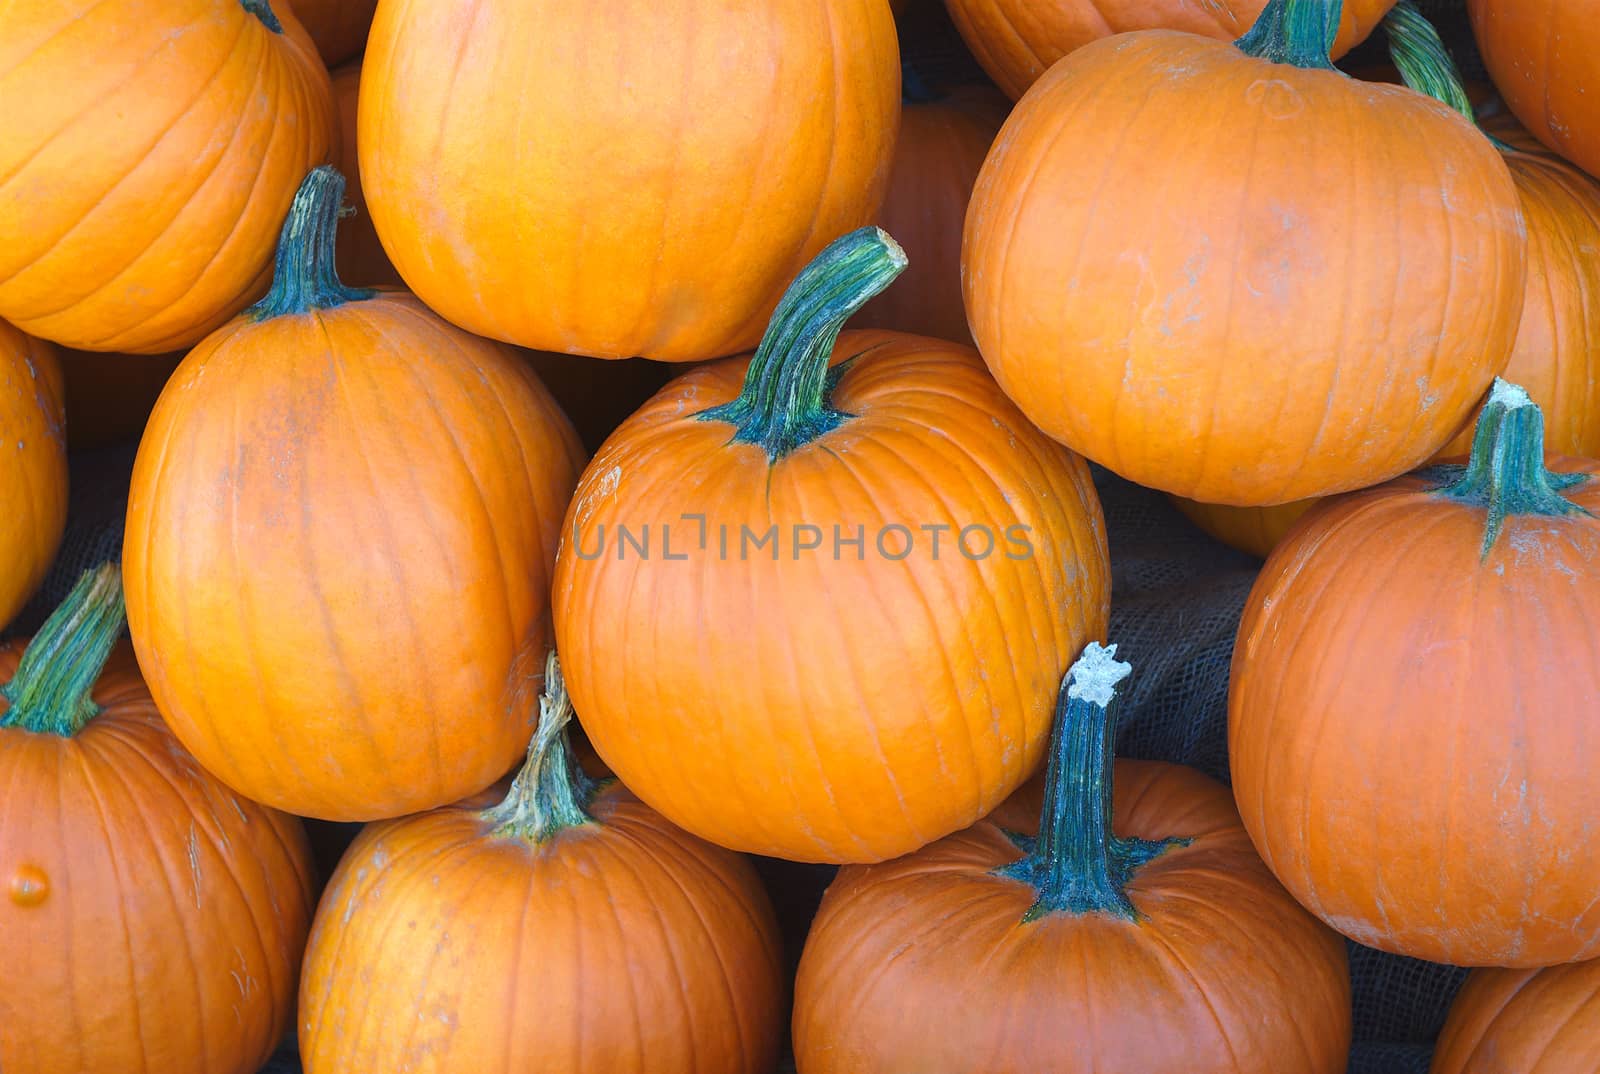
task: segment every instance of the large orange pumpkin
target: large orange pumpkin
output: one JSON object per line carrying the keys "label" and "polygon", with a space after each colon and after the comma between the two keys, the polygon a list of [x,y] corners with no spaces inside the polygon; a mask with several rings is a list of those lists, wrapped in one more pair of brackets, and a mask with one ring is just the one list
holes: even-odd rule
{"label": "large orange pumpkin", "polygon": [[1591,1074],[1600,1068],[1600,960],[1536,970],[1487,969],[1474,971],[1457,997],[1436,1046],[1430,1074]]}
{"label": "large orange pumpkin", "polygon": [[581,460],[572,428],[524,362],[507,349],[447,325],[406,292],[353,292],[332,273],[334,235],[343,181],[325,166],[309,175],[285,224],[274,287],[263,301],[197,346],[172,377],[147,426],[133,472],[124,550],[131,635],[155,699],[177,735],[210,771],[252,798],[304,815],[340,821],[389,817],[447,803],[487,786],[511,767],[527,744],[543,656],[549,642],[548,587],[561,518]]}
{"label": "large orange pumpkin", "polygon": [[558,0],[481,6],[467,19],[456,0],[382,0],[365,56],[360,111],[361,173],[378,232],[404,281],[433,309],[474,332],[538,349],[595,356],[691,361],[735,353],[754,344],[786,283],[831,239],[870,220],[884,195],[899,111],[899,65],[894,23],[885,0],[784,0],[731,4],[718,0]]}
{"label": "large orange pumpkin", "polygon": [[137,440],[167,380],[182,360],[182,353],[162,355],[132,355],[64,349],[60,354],[68,432],[68,445],[75,450]]}
{"label": "large orange pumpkin", "polygon": [[0,101],[8,101],[0,141],[0,315],[29,333],[80,349],[155,354],[191,345],[258,296],[269,278],[275,236],[298,183],[309,167],[328,158],[334,123],[326,71],[286,4],[276,15],[267,0],[157,0],[136,4],[67,0],[31,0],[0,7]]}
{"label": "large orange pumpkin", "polygon": [[331,69],[360,55],[365,46],[367,36],[378,0],[290,0],[295,15],[310,36],[325,64]]}
{"label": "large orange pumpkin", "polygon": [[124,621],[116,568],[110,564],[85,576],[32,642],[0,644],[0,786],[6,787],[0,815],[0,1070],[29,1074],[101,1074],[138,1071],[204,1071],[208,1074],[254,1074],[291,1024],[300,960],[314,903],[309,852],[300,822],[237,796],[200,768],[165,728],[125,646],[112,651]]}
{"label": "large orange pumpkin", "polygon": [[357,147],[357,116],[361,70],[360,61],[355,61],[331,73],[332,90],[339,121],[339,135],[332,162],[347,178],[346,194],[348,214],[341,222],[337,239],[337,269],[341,278],[361,286],[399,285],[401,281],[379,240],[362,192]]}
{"label": "large orange pumpkin", "polygon": [[54,348],[0,321],[0,630],[13,619],[43,580],[53,562],[65,528],[68,486],[62,376]]}
{"label": "large orange pumpkin", "polygon": [[[1047,0],[945,0],[951,16],[978,61],[1002,89],[1017,99],[1060,58],[1087,44],[1113,34],[1167,28],[1231,42],[1248,31],[1266,6],[1266,0]],[[1346,0],[1331,53],[1336,58],[1367,38],[1396,0]]]}
{"label": "large orange pumpkin", "polygon": [[827,892],[806,943],[796,984],[794,1040],[800,1074],[960,1074],[975,1072],[1257,1074],[1343,1074],[1351,1036],[1350,983],[1343,944],[1277,885],[1253,851],[1225,787],[1190,769],[1151,762],[1121,762],[1112,767],[1114,685],[1129,669],[1110,649],[1091,644],[1065,681],[1044,792],[1018,796],[994,817],[891,863],[843,868]]}
{"label": "large orange pumpkin", "polygon": [[964,273],[968,317],[980,349],[1007,394],[1043,429],[1080,453],[1141,484],[1209,503],[1258,507],[1368,486],[1421,464],[1457,432],[1510,355],[1523,299],[1526,236],[1511,175],[1487,139],[1446,106],[1404,88],[1352,81],[1327,64],[1328,0],[1272,0],[1252,34],[1237,45],[1170,31],[1145,31],[1087,44],[1051,69],[1017,105],[979,177],[967,222]]}
{"label": "large orange pumpkin", "polygon": [[771,1074],[781,1038],[784,986],[776,921],[760,881],[747,861],[680,832],[613,780],[596,786],[573,764],[564,729],[571,711],[552,655],[540,725],[526,765],[503,802],[490,808],[456,806],[368,828],[354,844],[328,886],[311,939],[302,989],[300,1047],[307,1074],[420,1070],[477,1074],[519,1074],[532,1070],[610,1074]]}
{"label": "large orange pumpkin", "polygon": [[969,347],[883,332],[837,333],[844,320],[898,272],[905,258],[884,233],[864,228],[833,243],[789,288],[754,359],[704,365],[674,381],[615,432],[586,470],[568,514],[554,590],[556,629],[577,711],[600,756],[640,798],[689,831],[724,846],[798,860],[875,861],[906,853],[986,814],[1029,775],[1042,756],[1058,677],[1085,641],[1103,635],[1108,609],[1108,563],[1100,506],[1083,462],[1036,431],[1003,396]]}
{"label": "large orange pumpkin", "polygon": [[1268,866],[1300,901],[1340,931],[1367,946],[1455,965],[1539,966],[1600,955],[1600,832],[1592,822],[1600,807],[1591,761],[1600,738],[1600,634],[1590,610],[1600,599],[1600,462],[1566,459],[1544,467],[1540,414],[1521,389],[1498,381],[1479,423],[1470,463],[1409,477],[1331,502],[1307,517],[1271,555],[1248,601],[1234,654],[1229,715],[1230,772],[1244,821]]}

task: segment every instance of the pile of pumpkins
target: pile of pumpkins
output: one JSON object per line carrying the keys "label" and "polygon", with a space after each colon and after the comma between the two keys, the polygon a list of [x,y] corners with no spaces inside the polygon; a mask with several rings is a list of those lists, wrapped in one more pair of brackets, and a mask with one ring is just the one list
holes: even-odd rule
{"label": "pile of pumpkins", "polygon": [[[1467,92],[1412,0],[947,1],[953,19],[998,87],[935,95],[903,76],[887,0],[657,1],[15,0],[0,15],[0,624],[12,619],[52,563],[65,521],[67,421],[142,425],[120,563],[90,571],[34,637],[0,646],[0,1069],[16,1074],[256,1070],[292,1026],[308,1073],[557,1071],[769,1074],[790,1030],[800,1074],[1003,1071],[1336,1074],[1352,1035],[1345,938],[1476,971],[1440,1043],[1435,1073],[1593,1074],[1599,1052],[1600,893],[1600,626],[1600,184],[1600,16],[1548,0],[1472,0],[1473,28],[1508,111],[1474,122]],[[1231,790],[1181,766],[1112,760],[1119,686],[1105,526],[1086,459],[1175,498],[1207,529],[1268,556],[1239,630],[1230,693]],[[841,865],[788,981],[772,907],[745,853]],[[369,822],[319,895],[300,817]],[[1388,33],[1400,84],[1348,77],[1331,60],[1373,32]],[[576,428],[537,370],[604,399]]]}

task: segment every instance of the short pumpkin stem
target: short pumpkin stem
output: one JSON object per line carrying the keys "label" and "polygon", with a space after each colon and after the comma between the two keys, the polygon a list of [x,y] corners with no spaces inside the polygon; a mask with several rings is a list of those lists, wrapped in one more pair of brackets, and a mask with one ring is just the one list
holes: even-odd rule
{"label": "short pumpkin stem", "polygon": [[101,711],[91,695],[126,621],[119,566],[109,562],[85,572],[26,647],[14,676],[0,690],[9,707],[0,716],[0,728],[17,728],[29,732],[69,738],[79,733]]}
{"label": "short pumpkin stem", "polygon": [[1468,465],[1442,466],[1430,471],[1441,483],[1434,493],[1443,498],[1484,509],[1488,513],[1481,556],[1488,557],[1508,516],[1527,515],[1551,517],[1592,516],[1588,510],[1562,496],[1560,492],[1588,481],[1586,474],[1551,472],[1544,466],[1544,426],[1542,412],[1521,387],[1498,378],[1478,420]]}
{"label": "short pumpkin stem", "polygon": [[254,15],[271,32],[280,34],[284,32],[280,21],[272,9],[269,0],[240,0],[241,6],[248,12]]}
{"label": "short pumpkin stem", "polygon": [[888,234],[869,225],[835,240],[804,268],[782,296],[749,367],[741,394],[733,401],[699,413],[699,420],[732,423],[736,428],[732,441],[761,445],[773,462],[828,432],[852,417],[830,407],[828,365],[836,339],[846,320],[897,277],[907,264],[904,252]]}
{"label": "short pumpkin stem", "polygon": [[1342,0],[1270,0],[1249,31],[1235,42],[1236,47],[1248,55],[1271,62],[1287,64],[1306,69],[1336,70],[1330,58],[1331,49],[1337,37],[1343,6]]}
{"label": "short pumpkin stem", "polygon": [[1023,918],[1024,924],[1052,913],[1103,913],[1135,921],[1139,917],[1124,888],[1140,868],[1169,849],[1190,843],[1187,839],[1150,840],[1116,837],[1112,828],[1116,685],[1131,672],[1131,665],[1115,660],[1116,647],[1090,643],[1068,672],[1058,697],[1055,728],[1047,765],[1045,793],[1038,838],[1012,836],[1026,856],[998,870],[1001,875],[1033,885],[1039,897]]}
{"label": "short pumpkin stem", "polygon": [[1411,0],[1399,0],[1384,20],[1384,28],[1389,40],[1389,52],[1391,60],[1409,88],[1438,100],[1475,122],[1474,111],[1465,91],[1459,71],[1435,28]]}
{"label": "short pumpkin stem", "polygon": [[485,816],[494,825],[494,835],[521,838],[540,845],[563,830],[593,822],[586,810],[598,785],[583,773],[570,747],[567,726],[573,713],[556,653],[552,650],[547,660],[544,691],[540,698],[540,718],[525,764],[516,777],[504,801],[486,811]]}
{"label": "short pumpkin stem", "polygon": [[245,311],[247,318],[258,322],[281,316],[328,309],[372,297],[376,291],[346,287],[339,279],[335,267],[335,242],[345,186],[344,176],[330,165],[313,168],[297,190],[282,228],[276,255],[273,284],[265,297]]}

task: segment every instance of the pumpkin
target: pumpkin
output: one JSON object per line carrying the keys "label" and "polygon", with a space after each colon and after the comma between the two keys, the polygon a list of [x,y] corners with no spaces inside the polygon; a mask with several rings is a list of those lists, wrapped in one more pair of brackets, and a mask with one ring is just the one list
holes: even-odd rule
{"label": "pumpkin", "polygon": [[1225,787],[1190,769],[1158,762],[1111,762],[1116,682],[1130,671],[1111,648],[1090,644],[1064,683],[1045,789],[1023,808],[1013,801],[995,817],[891,863],[843,868],[827,891],[806,942],[796,984],[793,1036],[800,1074],[955,1074],[973,1071],[1128,1072],[1203,1074],[1343,1074],[1351,1037],[1350,982],[1343,943],[1282,891],[1255,855]]}
{"label": "pumpkin", "polygon": [[902,243],[909,265],[895,286],[868,302],[854,322],[858,327],[887,328],[970,344],[960,280],[962,231],[972,185],[1010,106],[1003,96],[985,87],[961,87],[941,97],[905,98],[887,194],[877,222]]}
{"label": "pumpkin", "polygon": [[1235,549],[1260,558],[1265,558],[1295,523],[1319,501],[1314,499],[1264,507],[1235,507],[1207,504],[1172,496],[1171,501],[1189,521],[1213,538]]}
{"label": "pumpkin", "polygon": [[1600,686],[1600,640],[1587,609],[1600,598],[1600,462],[1558,459],[1545,468],[1541,413],[1520,388],[1500,381],[1484,408],[1468,464],[1426,472],[1336,500],[1309,516],[1274,550],[1248,599],[1233,658],[1228,720],[1231,775],[1243,819],[1264,861],[1301,902],[1340,931],[1369,947],[1453,965],[1539,966],[1600,955],[1600,835],[1591,822],[1600,800],[1591,769]]}
{"label": "pumpkin", "polygon": [[326,66],[331,69],[359,56],[365,46],[367,36],[378,0],[290,0],[295,15],[310,36]]}
{"label": "pumpkin", "polygon": [[1541,143],[1595,175],[1600,175],[1600,121],[1592,102],[1600,88],[1600,22],[1594,0],[1467,0],[1467,10],[1485,67],[1513,114]]}
{"label": "pumpkin", "polygon": [[[1228,42],[1246,33],[1268,4],[1261,0],[1099,0],[945,0],[950,15],[980,65],[1011,98],[1018,98],[1063,56],[1104,37],[1125,32],[1162,29],[1180,31]],[[1395,0],[1347,0],[1331,52],[1336,59],[1365,39],[1378,25]]]}
{"label": "pumpkin", "polygon": [[307,167],[327,159],[334,122],[326,70],[287,4],[275,12],[266,0],[158,0],[137,4],[66,0],[32,0],[0,8],[0,99],[17,104],[0,130],[0,316],[31,334],[79,349],[155,354],[190,346],[258,296],[269,278],[277,228]]}
{"label": "pumpkin", "polygon": [[526,765],[502,802],[489,807],[457,806],[370,827],[359,837],[330,883],[310,941],[302,992],[300,1045],[307,1074],[425,1069],[491,1074],[539,1070],[631,1074],[674,1070],[699,1074],[770,1074],[781,1039],[784,985],[776,920],[750,863],[679,831],[614,781],[594,785],[573,764],[563,728],[572,713],[552,655],[539,727]]}
{"label": "pumpkin", "polygon": [[336,247],[336,268],[342,278],[364,286],[400,285],[401,280],[379,241],[362,193],[357,150],[357,111],[361,66],[357,60],[331,73],[332,91],[339,120],[339,137],[331,163],[347,177],[346,195],[349,211],[339,230]]}
{"label": "pumpkin", "polygon": [[1042,757],[1058,677],[1083,643],[1106,629],[1109,569],[1100,507],[1083,462],[1041,435],[1007,402],[969,347],[883,332],[838,333],[844,320],[904,267],[904,255],[886,234],[868,227],[838,239],[795,279],[754,358],[704,365],[674,380],[619,428],[590,463],[567,514],[553,594],[556,630],[575,706],[600,757],[642,800],[688,831],[726,847],[801,861],[877,861],[905,853],[984,816],[1029,775]]}
{"label": "pumpkin", "polygon": [[693,361],[733,354],[754,344],[785,285],[829,240],[872,219],[884,195],[899,112],[899,60],[893,20],[885,0],[788,0],[732,5],[716,0],[573,0],[488,6],[463,19],[457,0],[384,0],[379,6],[364,61],[359,127],[362,179],[378,234],[403,279],[429,306],[470,331],[532,348],[591,356]]}
{"label": "pumpkin", "polygon": [[0,782],[7,790],[0,809],[0,931],[6,937],[0,980],[0,1070],[57,1074],[104,1074],[111,1071],[205,1071],[209,1074],[254,1074],[273,1051],[292,1017],[297,978],[314,900],[308,847],[299,822],[235,795],[202,770],[164,727],[127,647],[116,645],[123,621],[120,585],[114,564],[87,573],[30,643],[0,643]]}
{"label": "pumpkin", "polygon": [[1430,1074],[1494,1074],[1504,1071],[1520,1074],[1592,1074],[1600,1065],[1600,964],[1593,961],[1538,970],[1482,969],[1474,971],[1457,997],[1437,1042]]}
{"label": "pumpkin", "polygon": [[285,222],[273,288],[261,302],[195,347],[162,394],[141,442],[132,477],[124,546],[130,632],[155,700],[177,736],[209,770],[240,792],[281,809],[327,820],[366,820],[432,808],[481,789],[510,769],[526,746],[549,629],[548,588],[561,517],[582,459],[573,429],[526,365],[507,349],[449,326],[408,293],[351,290],[333,272],[334,244],[343,180],[326,165],[309,173]]}
{"label": "pumpkin", "polygon": [[979,348],[1006,393],[1048,434],[1134,482],[1205,503],[1263,507],[1375,484],[1420,465],[1454,435],[1510,356],[1522,302],[1526,239],[1515,186],[1492,144],[1445,105],[1401,87],[1356,82],[1329,68],[1325,44],[1337,0],[1272,0],[1251,34],[1236,45],[1165,30],[1121,35],[1077,49],[1033,86],[1009,118],[978,179],[967,221],[963,259],[967,312]]}
{"label": "pumpkin", "polygon": [[149,356],[66,350],[60,353],[68,427],[68,446],[74,450],[95,448],[138,439],[165,383],[182,360],[183,353]]}
{"label": "pumpkin", "polygon": [[55,558],[65,528],[68,486],[61,371],[53,348],[0,321],[0,506],[0,606],[0,630],[14,618],[43,580]]}

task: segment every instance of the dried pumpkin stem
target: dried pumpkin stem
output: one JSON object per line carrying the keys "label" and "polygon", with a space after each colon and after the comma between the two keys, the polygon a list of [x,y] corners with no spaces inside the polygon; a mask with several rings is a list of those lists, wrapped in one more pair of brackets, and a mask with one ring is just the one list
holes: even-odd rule
{"label": "dried pumpkin stem", "polygon": [[542,843],[563,830],[592,822],[586,808],[598,784],[587,778],[575,760],[566,730],[573,713],[556,653],[552,651],[547,660],[544,690],[540,698],[540,719],[526,760],[503,802],[484,813],[494,826],[494,834]]}
{"label": "dried pumpkin stem", "polygon": [[802,270],[781,298],[748,370],[741,394],[732,402],[703,411],[698,420],[726,422],[737,427],[732,441],[761,445],[774,461],[844,423],[851,416],[830,407],[829,358],[845,321],[903,271],[907,262],[902,248],[882,230],[867,226],[835,240]]}
{"label": "dried pumpkin stem", "polygon": [[267,294],[244,314],[253,321],[334,308],[349,302],[370,298],[375,291],[347,287],[339,280],[335,266],[335,243],[346,180],[338,170],[325,164],[311,170],[297,190],[283,226],[276,254],[273,284]]}
{"label": "dried pumpkin stem", "polygon": [[101,710],[91,695],[126,621],[119,566],[109,562],[85,572],[27,646],[13,678],[0,689],[9,707],[0,716],[0,727],[71,738],[81,731]]}
{"label": "dried pumpkin stem", "polygon": [[1271,62],[1287,64],[1306,69],[1336,70],[1330,58],[1330,53],[1338,32],[1343,6],[1342,0],[1270,0],[1250,30],[1235,42],[1236,47],[1248,55]]}
{"label": "dried pumpkin stem", "polygon": [[282,24],[272,9],[269,0],[240,0],[241,6],[248,12],[253,15],[270,31],[274,33],[283,34]]}
{"label": "dried pumpkin stem", "polygon": [[1561,495],[1561,491],[1588,481],[1586,474],[1552,472],[1544,466],[1544,424],[1541,411],[1522,388],[1498,377],[1478,421],[1467,466],[1440,466],[1430,472],[1441,483],[1434,493],[1443,498],[1484,509],[1487,514],[1482,556],[1489,556],[1508,516],[1529,515],[1550,517],[1591,516],[1589,511]]}
{"label": "dried pumpkin stem", "polygon": [[1039,896],[1023,919],[1025,923],[1053,913],[1104,913],[1134,921],[1139,917],[1124,889],[1138,869],[1170,848],[1188,844],[1184,839],[1149,840],[1117,837],[1113,831],[1113,751],[1115,735],[1116,684],[1130,673],[1131,665],[1115,660],[1116,647],[1090,643],[1065,677],[1058,699],[1055,730],[1047,763],[1045,796],[1038,838],[1012,837],[1025,852],[1025,857],[999,870],[999,874],[1031,884]]}

